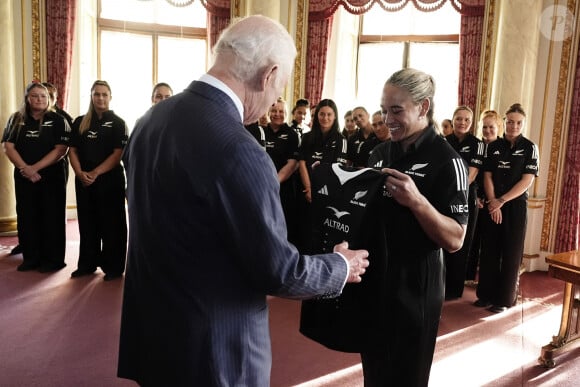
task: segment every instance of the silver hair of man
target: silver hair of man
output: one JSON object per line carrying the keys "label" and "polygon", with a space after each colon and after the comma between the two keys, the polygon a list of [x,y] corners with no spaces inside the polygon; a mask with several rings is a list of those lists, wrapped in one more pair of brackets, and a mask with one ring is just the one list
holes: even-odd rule
{"label": "silver hair of man", "polygon": [[[231,56],[234,65],[229,68],[233,76],[240,81],[245,83],[252,82],[265,69],[275,64],[279,66],[281,75],[290,75],[297,52],[293,39],[285,28],[278,22],[260,15],[255,15],[244,18],[236,19],[222,33],[213,50],[213,62],[219,61],[221,56]],[[280,75],[275,81],[282,82]]]}

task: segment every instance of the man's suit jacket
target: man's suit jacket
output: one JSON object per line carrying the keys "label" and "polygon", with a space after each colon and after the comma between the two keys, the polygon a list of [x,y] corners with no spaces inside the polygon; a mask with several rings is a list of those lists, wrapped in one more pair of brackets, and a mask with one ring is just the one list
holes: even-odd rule
{"label": "man's suit jacket", "polygon": [[122,314],[118,375],[146,385],[231,386],[269,386],[271,355],[266,294],[299,299],[315,296],[335,296],[341,291],[347,271],[345,261],[336,254],[316,256],[300,256],[295,247],[287,242],[286,227],[280,204],[277,175],[271,159],[244,127],[234,103],[224,92],[203,82],[195,81],[183,92],[152,107],[139,122],[125,150],[123,161],[127,170],[129,218],[129,245]]}

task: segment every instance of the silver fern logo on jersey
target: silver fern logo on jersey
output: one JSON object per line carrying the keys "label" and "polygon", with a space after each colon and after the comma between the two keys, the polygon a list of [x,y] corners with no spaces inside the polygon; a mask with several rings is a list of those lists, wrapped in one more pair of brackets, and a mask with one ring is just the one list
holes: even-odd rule
{"label": "silver fern logo on jersey", "polygon": [[353,198],[354,199],[350,200],[350,204],[351,204],[365,208],[367,204],[366,202],[361,201],[361,199],[364,199],[368,192],[368,190],[363,190],[365,191],[359,191],[355,193]]}
{"label": "silver fern logo on jersey", "polygon": [[405,171],[406,174],[420,177],[424,177],[426,175],[425,173],[417,172],[416,171],[425,167],[428,166],[428,163],[417,163],[419,164],[414,164],[409,170]]}

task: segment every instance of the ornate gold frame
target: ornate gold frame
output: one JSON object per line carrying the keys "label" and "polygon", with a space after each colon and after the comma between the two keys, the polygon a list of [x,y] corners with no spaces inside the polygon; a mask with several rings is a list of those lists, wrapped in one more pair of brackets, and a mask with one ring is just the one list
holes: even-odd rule
{"label": "ornate gold frame", "polygon": [[304,49],[304,44],[307,37],[307,29],[305,35],[305,26],[307,26],[308,20],[308,0],[298,0],[297,5],[296,34],[295,41],[297,52],[294,68],[293,91],[293,102],[304,96],[304,87],[303,66],[306,62],[306,59]]}
{"label": "ornate gold frame", "polygon": [[40,0],[31,0],[31,15],[32,37],[32,74],[34,80],[42,80],[41,67],[41,13]]}
{"label": "ornate gold frame", "polygon": [[494,33],[496,29],[495,10],[495,0],[488,0],[486,4],[485,29],[485,35],[483,45],[483,50],[480,68],[484,71],[480,71],[479,100],[479,109],[477,113],[482,112],[489,107],[489,92],[490,74],[493,70],[492,61],[492,48],[495,44]]}
{"label": "ornate gold frame", "polygon": [[[540,248],[544,251],[549,251],[553,250],[554,244],[554,236],[557,225],[555,219],[559,210],[559,199],[554,196],[561,191],[561,175],[563,172],[558,168],[561,164],[561,156],[566,150],[561,148],[566,142],[564,136],[567,132],[563,125],[568,121],[569,110],[568,104],[574,82],[570,79],[569,70],[570,72],[572,53],[575,57],[577,53],[577,47],[574,47],[574,52],[572,52],[573,44],[573,38],[567,38],[562,45],[562,50],[558,80],[554,117],[552,128],[552,141],[550,151],[550,156],[546,192],[546,199],[542,227]],[[568,10],[574,11],[577,20],[576,0],[568,0],[567,4]],[[576,29],[578,29],[578,20],[576,24]]]}

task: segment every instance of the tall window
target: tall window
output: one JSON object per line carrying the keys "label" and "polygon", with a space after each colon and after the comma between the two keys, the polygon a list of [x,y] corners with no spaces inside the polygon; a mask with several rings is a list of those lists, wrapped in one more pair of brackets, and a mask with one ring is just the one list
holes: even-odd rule
{"label": "tall window", "polygon": [[98,78],[108,81],[111,86],[113,98],[111,106],[119,116],[123,118],[131,130],[136,120],[151,106],[151,93],[153,85],[159,82],[167,82],[176,94],[181,91],[192,81],[205,72],[207,67],[206,10],[199,0],[186,7],[174,7],[164,0],[100,0],[98,10]]}
{"label": "tall window", "polygon": [[[353,30],[353,25],[358,28],[357,34],[358,42],[341,57],[334,58],[338,66],[343,66],[342,70],[336,72],[334,89],[328,93],[335,94],[342,112],[359,105],[364,106],[371,114],[380,108],[380,100],[384,83],[392,73],[402,68],[413,67],[431,74],[435,79],[436,84],[435,107],[435,117],[439,121],[450,116],[457,104],[458,98],[457,94],[458,86],[460,15],[448,1],[441,9],[433,12],[421,12],[409,4],[403,10],[396,12],[386,12],[377,5],[360,17],[344,16],[345,11],[335,20],[343,25],[336,28],[344,30],[338,33],[343,35],[339,39],[346,44],[353,39],[344,38],[345,31]],[[345,64],[355,67],[349,72],[344,68]],[[338,79],[348,77],[353,74],[351,79]],[[343,89],[349,87],[350,93]],[[354,49],[357,55],[351,55]]]}

